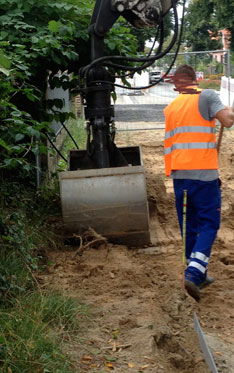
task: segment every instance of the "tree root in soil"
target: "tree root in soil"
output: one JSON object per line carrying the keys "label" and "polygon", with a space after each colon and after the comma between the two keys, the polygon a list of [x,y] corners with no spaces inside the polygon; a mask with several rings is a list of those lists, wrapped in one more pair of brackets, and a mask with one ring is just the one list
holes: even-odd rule
{"label": "tree root in soil", "polygon": [[80,242],[79,247],[75,252],[73,259],[75,259],[77,255],[81,256],[85,250],[86,250],[91,247],[93,248],[94,247],[96,248],[102,244],[105,244],[103,245],[107,246],[108,242],[107,238],[102,236],[96,232],[93,228],[89,227],[90,228],[81,235],[73,234],[73,237],[77,239],[79,239]]}

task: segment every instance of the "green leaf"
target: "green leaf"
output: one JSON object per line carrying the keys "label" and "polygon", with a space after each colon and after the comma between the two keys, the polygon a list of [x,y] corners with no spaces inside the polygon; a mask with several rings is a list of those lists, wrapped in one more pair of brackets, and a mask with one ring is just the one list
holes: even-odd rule
{"label": "green leaf", "polygon": [[21,44],[13,44],[13,47],[24,49],[26,48],[26,46]]}
{"label": "green leaf", "polygon": [[124,77],[121,78],[121,79],[124,85],[128,85],[126,86],[131,87],[131,83],[130,85],[129,81],[126,81],[128,80]]}
{"label": "green leaf", "polygon": [[112,98],[115,103],[117,99],[117,95],[115,91],[111,93]]}
{"label": "green leaf", "polygon": [[[7,38],[8,34],[8,33],[4,31],[3,30],[0,34],[1,39],[3,39]],[[5,45],[3,44],[2,43],[5,43],[3,42],[1,42],[1,44],[1,45]],[[6,42],[5,42],[7,45],[10,43]]]}
{"label": "green leaf", "polygon": [[17,163],[16,159],[12,158],[8,158],[10,159],[6,159],[5,158],[4,163],[7,167],[15,167]]}
{"label": "green leaf", "polygon": [[24,150],[24,146],[18,145],[14,145],[16,146],[11,146],[12,153],[13,152],[18,153],[19,154],[23,152]]}
{"label": "green leaf", "polygon": [[108,47],[112,50],[114,50],[116,46],[115,42],[109,41],[108,39],[107,43]]}
{"label": "green leaf", "polygon": [[60,25],[61,27],[61,23],[53,20],[52,20],[48,23],[48,27],[51,32],[53,32],[57,33],[59,30]]}
{"label": "green leaf", "polygon": [[47,106],[50,108],[57,107],[55,108],[62,109],[64,105],[64,103],[62,99],[61,99],[48,99],[47,102]]}
{"label": "green leaf", "polygon": [[29,172],[32,167],[32,166],[29,165],[29,164],[25,164],[24,163],[23,168],[25,171]]}
{"label": "green leaf", "polygon": [[3,54],[0,52],[0,66],[6,69],[9,69],[11,65],[11,61]]}
{"label": "green leaf", "polygon": [[16,134],[15,139],[16,143],[18,141],[20,141],[26,136],[24,134],[19,133],[17,134]]}
{"label": "green leaf", "polygon": [[3,139],[0,139],[0,146],[1,146],[6,149],[6,150],[10,152],[10,149],[6,143]]}
{"label": "green leaf", "polygon": [[27,129],[27,131],[30,136],[34,136],[36,139],[40,139],[40,132],[32,127],[30,126],[28,126]]}
{"label": "green leaf", "polygon": [[38,43],[39,39],[38,37],[34,36],[32,36],[31,41],[34,43]]}
{"label": "green leaf", "polygon": [[21,111],[15,111],[17,110],[11,112],[11,113],[13,117],[21,117],[22,115]]}
{"label": "green leaf", "polygon": [[47,154],[48,150],[48,148],[44,145],[43,144],[39,146],[39,149],[40,153],[45,154]]}
{"label": "green leaf", "polygon": [[0,73],[1,71],[4,75],[9,76],[10,75],[10,71],[7,69],[3,67],[0,67]]}
{"label": "green leaf", "polygon": [[40,154],[40,149],[38,145],[36,145],[32,150],[32,152],[36,155]]}

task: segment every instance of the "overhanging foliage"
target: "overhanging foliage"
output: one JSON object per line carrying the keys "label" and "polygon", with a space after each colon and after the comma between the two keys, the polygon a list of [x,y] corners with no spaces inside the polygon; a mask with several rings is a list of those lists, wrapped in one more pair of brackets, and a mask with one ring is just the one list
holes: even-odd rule
{"label": "overhanging foliage", "polygon": [[[67,88],[74,87],[77,82],[77,76],[80,67],[85,65],[89,62],[90,54],[88,29],[94,1],[88,2],[84,0],[0,0],[0,98],[1,106],[0,117],[1,121],[0,128],[0,169],[16,169],[25,175],[32,167],[33,163],[30,158],[39,152],[45,152],[45,135],[48,131],[53,116],[48,114],[45,97],[48,75],[51,81],[56,82],[53,78],[57,73],[66,71],[72,77],[68,80],[58,79],[56,84]],[[106,41],[107,54],[134,54],[136,50],[136,44],[135,39],[126,27],[115,25],[119,30],[114,29],[110,31],[109,36]],[[60,107],[59,101],[52,103],[48,103],[50,110],[52,106]]]}

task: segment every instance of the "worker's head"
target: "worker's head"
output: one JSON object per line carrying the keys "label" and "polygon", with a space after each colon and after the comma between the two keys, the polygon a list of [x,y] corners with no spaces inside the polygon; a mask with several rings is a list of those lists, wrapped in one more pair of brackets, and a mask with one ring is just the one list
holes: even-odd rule
{"label": "worker's head", "polygon": [[182,92],[184,91],[184,88],[189,87],[191,87],[197,85],[196,74],[194,70],[191,66],[184,64],[185,65],[180,65],[176,70],[173,78],[173,82],[177,91]]}

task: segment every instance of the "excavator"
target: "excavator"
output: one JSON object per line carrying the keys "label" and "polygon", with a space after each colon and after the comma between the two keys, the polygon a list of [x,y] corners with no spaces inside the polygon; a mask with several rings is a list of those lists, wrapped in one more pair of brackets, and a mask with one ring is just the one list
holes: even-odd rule
{"label": "excavator", "polygon": [[[177,10],[178,0],[96,0],[89,28],[89,33],[91,41],[91,62],[80,70],[80,84],[77,90],[81,95],[85,109],[85,115],[87,130],[87,150],[70,150],[67,170],[60,174],[60,190],[63,218],[67,231],[75,233],[84,231],[91,227],[98,233],[106,237],[110,242],[132,246],[141,246],[150,244],[149,217],[145,173],[140,146],[117,147],[114,141],[116,131],[114,119],[114,106],[111,99],[111,94],[114,90],[116,75],[113,71],[121,72],[120,77],[127,77],[129,73],[133,74],[145,69],[167,54],[178,41],[180,37]],[[157,52],[144,57],[110,56],[104,56],[104,37],[121,15],[132,25],[137,28],[156,27]],[[164,17],[171,8],[174,15],[174,32],[170,45],[163,49],[163,23]],[[158,83],[161,79],[146,87],[139,87],[139,89],[150,87]],[[174,63],[175,57],[166,73],[166,75]]]}

